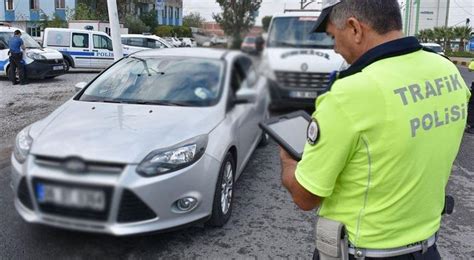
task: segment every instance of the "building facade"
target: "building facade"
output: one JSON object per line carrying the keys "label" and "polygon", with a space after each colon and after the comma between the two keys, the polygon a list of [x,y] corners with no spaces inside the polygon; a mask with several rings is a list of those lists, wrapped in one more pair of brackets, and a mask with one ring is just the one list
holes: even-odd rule
{"label": "building facade", "polygon": [[405,4],[402,10],[404,19],[404,33],[411,36],[415,35],[421,30],[427,29],[431,29],[435,27],[441,27],[446,25],[449,17],[450,0],[405,0]]}
{"label": "building facade", "polygon": [[57,16],[63,20],[66,20],[67,16],[67,11],[74,9],[77,0],[3,0],[0,6],[0,21],[7,22],[13,26],[20,28],[28,32],[32,37],[40,37],[41,34],[39,21],[44,19],[45,14],[50,20]]}
{"label": "building facade", "polygon": [[161,25],[182,26],[183,20],[183,0],[156,0],[156,8],[158,16],[158,23]]}

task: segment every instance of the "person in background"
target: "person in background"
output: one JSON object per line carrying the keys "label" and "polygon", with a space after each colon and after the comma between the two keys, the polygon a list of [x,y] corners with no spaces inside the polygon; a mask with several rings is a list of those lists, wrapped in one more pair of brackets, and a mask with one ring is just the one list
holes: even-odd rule
{"label": "person in background", "polygon": [[9,42],[10,54],[10,59],[9,57],[10,64],[9,77],[12,81],[13,85],[18,84],[16,77],[16,71],[18,68],[19,74],[19,83],[22,85],[26,84],[26,75],[23,60],[23,50],[25,50],[24,42],[21,38],[21,33],[18,29],[14,33],[14,37],[10,38]]}

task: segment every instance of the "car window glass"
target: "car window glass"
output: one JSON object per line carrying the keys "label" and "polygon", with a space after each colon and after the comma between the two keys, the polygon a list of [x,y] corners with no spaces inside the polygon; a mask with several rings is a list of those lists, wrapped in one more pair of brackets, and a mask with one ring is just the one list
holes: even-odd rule
{"label": "car window glass", "polygon": [[110,39],[109,38],[102,35],[98,35],[94,34],[93,37],[94,48],[99,49],[110,49],[112,48],[112,44]]}
{"label": "car window glass", "polygon": [[121,38],[122,45],[123,44],[128,45],[128,38]]}
{"label": "car window glass", "polygon": [[105,100],[118,100],[132,103],[161,102],[183,102],[195,106],[208,106],[217,103],[219,97],[221,92],[221,83],[223,76],[223,62],[219,60],[205,59],[200,58],[160,57],[141,58],[132,56],[121,61],[105,72],[88,87],[79,99],[84,101]]}
{"label": "car window glass", "polygon": [[71,40],[70,36],[70,32],[64,31],[49,31],[46,41],[48,46],[68,47],[70,46],[70,40]]}
{"label": "car window glass", "polygon": [[146,42],[147,46],[145,47],[152,48],[160,48],[160,43],[157,41],[153,39],[146,39]]}
{"label": "car window glass", "polygon": [[72,36],[72,47],[81,48],[88,48],[89,46],[89,35],[87,34],[73,33]]}
{"label": "car window glass", "polygon": [[129,38],[128,45],[138,47],[146,47],[144,43],[144,39],[142,38],[132,37],[134,38]]}

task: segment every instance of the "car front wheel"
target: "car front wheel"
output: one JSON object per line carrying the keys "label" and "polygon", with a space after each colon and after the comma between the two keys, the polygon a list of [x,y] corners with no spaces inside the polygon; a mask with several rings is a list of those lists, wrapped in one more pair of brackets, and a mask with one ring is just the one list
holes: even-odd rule
{"label": "car front wheel", "polygon": [[233,190],[235,174],[235,163],[232,156],[229,152],[225,158],[221,167],[218,178],[215,191],[213,203],[212,215],[207,224],[211,226],[218,227],[224,226],[229,219],[231,215],[233,202]]}

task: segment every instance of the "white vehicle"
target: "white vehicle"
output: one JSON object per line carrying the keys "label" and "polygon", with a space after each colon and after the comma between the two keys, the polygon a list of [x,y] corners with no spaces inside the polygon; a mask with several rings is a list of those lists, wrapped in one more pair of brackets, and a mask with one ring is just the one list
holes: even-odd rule
{"label": "white vehicle", "polygon": [[168,37],[164,39],[167,41],[167,42],[175,47],[181,47],[182,44],[183,43],[176,38],[174,37]]}
{"label": "white vehicle", "polygon": [[[44,33],[43,46],[46,47],[55,49],[62,53],[68,70],[71,68],[85,68],[102,69],[106,68],[114,62],[114,58],[111,38],[105,32],[87,30],[56,28],[46,28]],[[123,54],[128,54],[125,50]]]}
{"label": "white vehicle", "polygon": [[442,46],[436,43],[421,43],[422,46],[426,48],[430,49],[444,56],[445,54],[443,49]]}
{"label": "white vehicle", "polygon": [[143,50],[149,49],[170,48],[175,47],[169,43],[165,40],[157,36],[153,35],[130,34],[124,34],[126,35],[121,35],[121,39],[124,50],[128,53],[132,53]]}
{"label": "white vehicle", "polygon": [[265,48],[262,57],[261,71],[271,81],[270,88],[272,100],[271,109],[277,109],[283,107],[299,107],[314,108],[314,101],[317,96],[325,92],[328,86],[330,75],[333,71],[345,69],[347,65],[342,57],[334,51],[334,41],[325,33],[311,33],[320,12],[292,12],[273,16],[270,26]]}
{"label": "white vehicle", "polygon": [[20,30],[22,34],[21,38],[22,38],[26,49],[23,53],[23,59],[27,73],[26,76],[31,79],[35,79],[52,78],[61,75],[65,73],[65,68],[62,55],[58,51],[51,49],[43,49],[32,37],[22,30],[12,27],[4,26],[0,26],[0,76],[8,76],[10,67],[8,51],[9,53],[9,48],[8,44],[11,37],[13,37],[15,30]]}
{"label": "white vehicle", "polygon": [[197,47],[197,45],[196,41],[192,38],[181,38],[178,40],[181,40],[183,47]]}

